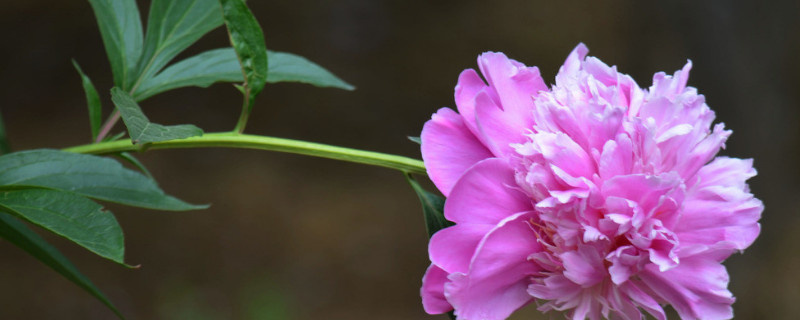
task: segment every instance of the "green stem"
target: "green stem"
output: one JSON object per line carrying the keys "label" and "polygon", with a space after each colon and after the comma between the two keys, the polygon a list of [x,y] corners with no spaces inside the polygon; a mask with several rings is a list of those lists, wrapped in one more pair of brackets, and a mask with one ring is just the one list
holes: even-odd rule
{"label": "green stem", "polygon": [[252,109],[252,105],[250,102],[249,89],[245,89],[245,96],[241,113],[236,125],[233,131],[237,133],[241,134],[243,133],[248,120]]}
{"label": "green stem", "polygon": [[108,154],[131,151],[140,151],[156,149],[196,148],[213,147],[255,149],[299,154],[385,167],[408,173],[427,174],[422,161],[402,156],[366,151],[296,140],[272,137],[224,132],[226,133],[209,133],[199,136],[182,139],[150,143],[143,145],[133,145],[130,140],[123,140],[95,143],[66,148],[64,151],[91,154]]}

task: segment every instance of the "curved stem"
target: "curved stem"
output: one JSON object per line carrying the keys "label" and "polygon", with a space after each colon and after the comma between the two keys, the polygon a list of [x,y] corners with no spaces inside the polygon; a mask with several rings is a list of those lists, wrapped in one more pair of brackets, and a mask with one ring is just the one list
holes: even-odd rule
{"label": "curved stem", "polygon": [[91,154],[107,154],[131,151],[141,151],[157,149],[195,148],[216,147],[255,149],[300,154],[378,166],[399,170],[407,173],[426,174],[423,162],[419,160],[401,156],[334,146],[317,143],[281,138],[242,134],[226,132],[227,133],[209,133],[199,136],[182,139],[149,143],[142,145],[133,145],[130,140],[122,140],[96,143],[66,148],[64,151]]}

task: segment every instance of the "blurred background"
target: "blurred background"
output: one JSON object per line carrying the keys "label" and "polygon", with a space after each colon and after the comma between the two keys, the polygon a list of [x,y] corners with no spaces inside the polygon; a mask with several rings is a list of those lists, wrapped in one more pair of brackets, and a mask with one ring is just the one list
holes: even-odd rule
{"label": "blurred background", "polygon": [[[699,89],[721,122],[734,131],[723,154],[754,159],[760,175],[750,180],[751,190],[766,203],[760,239],[742,255],[734,255],[725,263],[731,275],[730,289],[739,298],[734,306],[737,319],[795,319],[800,312],[800,214],[798,155],[800,107],[800,1],[759,1],[499,1],[280,0],[248,2],[264,29],[268,48],[303,55],[358,87],[352,92],[293,84],[269,85],[257,101],[247,132],[419,157],[418,146],[405,138],[418,135],[424,122],[441,106],[454,107],[453,90],[460,70],[475,67],[478,53],[497,50],[529,65],[538,65],[546,81],[551,84],[562,61],[579,41],[588,44],[591,54],[633,76],[642,87],[650,86],[653,72],[679,70],[689,58],[695,63],[689,83]],[[419,299],[420,279],[428,264],[427,243],[419,202],[398,171],[299,156],[248,150],[198,149],[148,152],[139,156],[167,192],[190,202],[213,204],[209,210],[177,213],[150,211],[110,205],[126,233],[127,263],[143,265],[139,270],[130,270],[97,257],[61,239],[48,237],[132,319],[446,319],[424,314]],[[89,142],[89,129],[82,85],[69,60],[76,59],[101,92],[106,116],[112,110],[108,93],[112,79],[96,23],[88,1],[4,1],[0,6],[0,106],[13,149],[60,148]],[[12,245],[0,241],[0,319],[114,319],[113,314],[85,292]],[[231,130],[240,111],[240,94],[229,84],[217,84],[208,89],[188,88],[162,94],[141,103],[151,120],[163,124],[194,123],[209,132]],[[228,45],[225,31],[219,28],[178,58]],[[531,306],[515,315],[514,319],[563,318],[556,314],[541,315]],[[145,18],[149,1],[138,2]]]}

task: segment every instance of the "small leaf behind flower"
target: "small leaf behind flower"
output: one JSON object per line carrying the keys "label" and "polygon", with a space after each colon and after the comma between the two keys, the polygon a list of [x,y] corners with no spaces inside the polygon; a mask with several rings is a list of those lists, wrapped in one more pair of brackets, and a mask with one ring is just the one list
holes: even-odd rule
{"label": "small leaf behind flower", "polygon": [[410,174],[406,174],[406,179],[417,194],[422,206],[426,227],[429,237],[433,236],[438,231],[453,225],[453,223],[445,218],[443,213],[445,201],[445,199],[422,188],[419,184]]}
{"label": "small leaf behind flower", "polygon": [[120,112],[122,118],[128,129],[131,140],[134,144],[138,144],[179,139],[202,135],[203,131],[196,126],[187,124],[166,126],[150,122],[136,102],[127,92],[116,87],[111,89],[112,100]]}
{"label": "small leaf behind flower", "polygon": [[54,270],[69,280],[85,290],[104,304],[120,318],[125,319],[122,315],[104,294],[66,258],[56,249],[31,230],[23,223],[8,214],[0,212],[0,237],[15,245]]}

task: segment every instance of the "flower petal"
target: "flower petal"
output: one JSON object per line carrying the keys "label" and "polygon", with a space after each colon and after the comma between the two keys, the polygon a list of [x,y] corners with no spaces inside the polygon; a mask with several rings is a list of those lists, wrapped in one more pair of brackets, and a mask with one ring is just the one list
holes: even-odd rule
{"label": "flower petal", "polygon": [[533,297],[528,294],[527,288],[530,283],[530,276],[537,273],[540,269],[527,258],[532,254],[542,249],[528,221],[536,213],[530,212],[523,212],[511,216],[503,220],[486,236],[478,247],[467,274],[457,273],[450,275],[451,282],[445,285],[445,293],[454,308],[459,319],[471,319],[498,320],[507,318],[512,312],[532,301]]}
{"label": "flower petal", "polygon": [[525,133],[529,131],[533,126],[533,114],[517,114],[502,110],[490,97],[485,91],[478,94],[476,98],[476,121],[481,137],[489,149],[497,156],[507,156],[512,155],[515,151],[511,144],[522,143],[526,141]]}
{"label": "flower petal", "polygon": [[666,316],[663,309],[655,299],[646,293],[633,281],[629,281],[620,286],[620,290],[625,294],[640,307],[646,310],[650,314],[658,320],[666,320]]}
{"label": "flower petal", "polygon": [[543,157],[552,165],[559,168],[572,177],[576,178],[580,177],[591,178],[596,171],[596,167],[594,162],[590,155],[579,145],[566,134],[560,132],[556,133],[542,132],[531,135],[532,139],[537,146]]}
{"label": "flower petal", "polygon": [[478,245],[483,238],[495,226],[488,224],[478,224],[460,223],[455,225],[441,230],[435,233],[432,237],[429,244],[429,253],[431,261],[442,269],[449,273],[459,272],[466,273],[469,268],[470,261]]}
{"label": "flower petal", "polygon": [[633,158],[632,143],[629,137],[625,134],[621,134],[614,140],[610,140],[606,142],[603,148],[598,165],[598,172],[602,178],[609,179],[615,176],[630,174],[633,167]]}
{"label": "flower petal", "polygon": [[492,158],[480,162],[468,170],[453,188],[445,204],[444,214],[447,219],[456,223],[487,224],[494,226],[502,220],[518,212],[527,211],[533,208],[531,201],[525,194],[515,187],[516,183],[514,172],[504,159]]}
{"label": "flower petal", "polygon": [[529,113],[533,106],[533,98],[537,96],[540,91],[549,90],[541,77],[537,67],[528,67],[514,60],[508,58],[503,53],[487,52],[478,57],[478,63],[481,71],[495,94],[491,96],[500,105],[504,111],[516,114]]}
{"label": "flower petal", "polygon": [[458,111],[462,116],[467,126],[474,134],[478,135],[478,132],[475,117],[476,102],[475,101],[477,94],[486,88],[487,86],[478,74],[474,69],[466,69],[459,74],[458,82],[455,88],[454,96]]}
{"label": "flower petal", "polygon": [[559,71],[559,75],[570,75],[578,72],[581,66],[582,62],[586,56],[589,50],[583,43],[579,43],[571,52],[562,66]]}
{"label": "flower petal", "polygon": [[580,245],[577,251],[568,251],[560,255],[564,268],[564,276],[585,288],[591,287],[603,280],[606,276],[605,269],[603,263],[603,259],[595,248],[587,245]]}
{"label": "flower petal", "polygon": [[452,110],[447,108],[441,108],[425,125],[421,134],[422,143],[421,148],[422,155],[429,177],[440,191],[447,197],[454,184],[469,167],[482,160],[493,156],[489,150],[470,132],[464,123],[463,118]]}
{"label": "flower petal", "polygon": [[487,52],[481,55],[478,59],[479,68],[490,85],[475,96],[475,112],[479,129],[485,142],[497,156],[509,154],[514,150],[508,145],[525,141],[524,134],[534,126],[533,110],[533,100],[540,92],[548,89],[541,77],[537,67],[528,67],[518,62],[508,58],[502,53]]}
{"label": "flower petal", "polygon": [[428,268],[422,281],[421,296],[424,310],[430,314],[439,314],[447,312],[453,309],[453,308],[444,296],[444,286],[447,279],[447,273],[440,268],[433,264]]}
{"label": "flower petal", "polygon": [[696,176],[696,184],[689,189],[685,202],[680,224],[674,230],[683,244],[681,255],[697,254],[706,250],[728,249],[742,250],[748,247],[753,242],[760,232],[758,221],[764,208],[763,203],[751,195],[745,181],[756,174],[752,166],[752,160],[735,159],[724,157],[719,157],[699,170]]}
{"label": "flower petal", "polygon": [[[680,224],[676,227],[675,232],[685,248],[698,243],[711,248],[718,246],[731,249],[742,250],[750,246],[760,232],[760,226],[758,222],[764,207],[761,201],[751,197],[749,200],[740,202],[710,201],[691,199],[685,202]],[[689,254],[684,248],[681,255]]]}
{"label": "flower petal", "polygon": [[603,194],[606,198],[611,197],[617,197],[632,200],[637,203],[646,212],[659,208],[659,203],[663,203],[662,196],[679,196],[681,185],[681,180],[673,173],[667,173],[657,176],[642,174],[634,174],[614,177],[605,181],[602,187]]}
{"label": "flower petal", "polygon": [[719,261],[702,256],[696,256],[681,261],[679,266],[664,272],[659,272],[656,265],[648,265],[645,271],[640,274],[640,278],[651,290],[673,306],[682,319],[729,319],[733,317],[732,304],[735,300],[732,295],[727,289],[729,278],[724,266]]}

